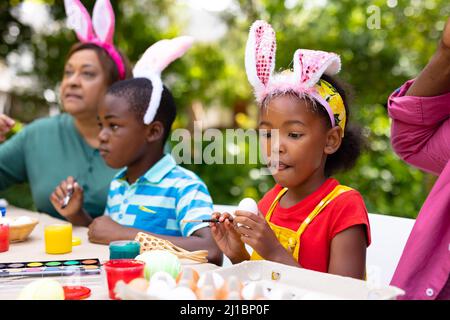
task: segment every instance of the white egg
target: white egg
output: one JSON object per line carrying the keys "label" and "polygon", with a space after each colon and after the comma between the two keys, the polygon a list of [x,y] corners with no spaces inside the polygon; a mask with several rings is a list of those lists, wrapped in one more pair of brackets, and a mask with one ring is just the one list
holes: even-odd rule
{"label": "white egg", "polygon": [[53,279],[38,279],[40,280],[35,280],[25,286],[21,291],[17,299],[20,300],[64,300],[65,296],[63,288],[61,284],[57,281]]}
{"label": "white egg", "polygon": [[189,280],[185,279],[180,279],[180,280],[177,285],[177,287],[185,287],[190,288],[191,284]]}
{"label": "white egg", "polygon": [[175,280],[181,271],[181,263],[178,257],[174,254],[168,251],[159,249],[155,250],[146,251],[139,255],[134,258],[136,259],[145,262],[144,276],[148,281],[152,276],[153,274],[159,271],[163,271],[169,273]]}
{"label": "white egg", "polygon": [[258,207],[256,201],[251,198],[245,198],[241,200],[238,206],[237,210],[242,211],[246,211],[251,212],[254,214],[258,214]]}
{"label": "white egg", "polygon": [[245,286],[242,290],[242,296],[244,300],[264,299],[265,297],[263,288],[261,284],[255,282],[251,282]]}
{"label": "white egg", "polygon": [[9,204],[7,200],[5,199],[0,199],[0,207],[4,207],[4,208],[8,207]]}
{"label": "white egg", "polygon": [[199,298],[199,300],[215,300],[216,298],[216,291],[214,287],[210,285],[204,285],[203,287],[198,290]]}
{"label": "white egg", "polygon": [[166,282],[169,288],[170,289],[171,289],[175,288],[176,284],[176,282],[174,278],[168,273],[163,271],[159,271],[155,273],[154,273],[150,279],[150,284],[155,281],[162,281]]}
{"label": "white egg", "polygon": [[224,278],[220,275],[216,273],[206,273],[201,275],[199,279],[197,284],[198,288],[201,288],[205,286],[212,286],[216,289],[221,289],[223,286],[225,282]]}
{"label": "white egg", "polygon": [[171,291],[171,289],[169,285],[166,281],[162,280],[153,280],[155,281],[150,281],[148,288],[146,292],[150,296],[162,299]]}
{"label": "white egg", "polygon": [[189,288],[185,286],[179,286],[168,292],[168,295],[164,297],[165,299],[172,300],[197,300],[197,297],[195,293]]}
{"label": "white egg", "polygon": [[14,220],[10,218],[4,217],[0,217],[0,224],[11,225],[12,225],[12,224]]}
{"label": "white egg", "polygon": [[239,291],[243,288],[242,287],[241,281],[235,276],[233,275],[228,278],[228,286],[227,286],[229,291]]}
{"label": "white egg", "polygon": [[180,282],[184,280],[189,281],[194,281],[198,280],[198,272],[195,276],[194,271],[191,267],[184,267],[179,278],[179,280]]}
{"label": "white egg", "polygon": [[[241,200],[236,210],[237,211],[245,211],[250,212],[257,215],[258,213],[258,207],[256,201],[251,198],[245,198]],[[239,227],[243,225],[244,224],[239,223],[237,224]],[[235,215],[236,214],[232,215],[235,216]]]}
{"label": "white egg", "polygon": [[26,216],[21,216],[17,218],[10,224],[14,226],[17,225],[22,225],[31,223],[33,220],[30,218]]}

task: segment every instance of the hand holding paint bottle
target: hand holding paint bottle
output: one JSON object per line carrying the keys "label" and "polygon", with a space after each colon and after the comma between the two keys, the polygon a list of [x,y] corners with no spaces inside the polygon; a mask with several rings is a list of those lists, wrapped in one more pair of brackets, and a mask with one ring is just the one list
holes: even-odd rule
{"label": "hand holding paint bottle", "polygon": [[79,214],[81,214],[83,205],[83,190],[76,180],[71,176],[64,180],[57,186],[52,194],[51,193],[50,200],[57,211],[63,216],[69,219]]}

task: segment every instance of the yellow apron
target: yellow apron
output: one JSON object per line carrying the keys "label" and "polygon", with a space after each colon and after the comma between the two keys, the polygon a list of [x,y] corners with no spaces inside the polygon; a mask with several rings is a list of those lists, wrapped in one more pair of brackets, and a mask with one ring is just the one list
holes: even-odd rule
{"label": "yellow apron", "polygon": [[[307,227],[318,214],[334,199],[341,194],[354,189],[342,185],[338,185],[323,199],[320,202],[302,223],[297,231],[294,231],[290,229],[276,225],[270,221],[271,217],[276,206],[283,195],[287,192],[288,188],[283,188],[276,197],[270,207],[265,217],[266,221],[274,232],[278,240],[287,251],[292,254],[296,261],[298,260],[301,236]],[[251,256],[251,260],[263,260],[263,258],[254,250]]]}

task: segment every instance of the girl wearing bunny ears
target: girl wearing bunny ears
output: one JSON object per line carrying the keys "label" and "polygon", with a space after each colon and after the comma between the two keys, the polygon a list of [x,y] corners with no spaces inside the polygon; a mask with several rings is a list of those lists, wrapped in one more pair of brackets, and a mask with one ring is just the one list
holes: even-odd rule
{"label": "girl wearing bunny ears", "polygon": [[[370,243],[370,231],[367,211],[363,199],[357,191],[341,184],[330,176],[337,171],[350,168],[355,162],[360,152],[361,137],[348,127],[348,108],[344,90],[331,76],[340,71],[340,59],[335,53],[298,49],[294,55],[294,70],[273,74],[275,63],[275,32],[269,24],[263,21],[256,21],[251,27],[246,49],[246,69],[248,78],[254,89],[257,102],[260,106],[259,129],[266,132],[261,139],[266,148],[266,156],[276,184],[258,203],[259,215],[237,210],[234,215],[214,213],[212,218],[218,218],[221,223],[211,225],[213,235],[220,249],[235,263],[250,259],[264,259],[308,269],[362,279],[365,273],[366,248]],[[253,248],[252,256],[246,251],[245,244]],[[278,136],[278,141],[271,140]]]}
{"label": "girl wearing bunny ears", "polygon": [[[35,207],[39,211],[61,218],[50,202],[49,198],[55,187],[63,180],[70,176],[75,176],[80,184],[85,186],[84,206],[95,217],[102,214],[105,207],[109,183],[117,171],[107,166],[99,153],[97,136],[99,131],[96,119],[98,106],[103,99],[107,88],[116,81],[130,77],[131,69],[125,57],[117,52],[112,42],[114,31],[114,13],[108,0],[98,0],[95,5],[92,21],[86,10],[78,0],[64,1],[69,23],[75,30],[80,41],[72,46],[65,63],[63,77],[60,89],[60,99],[65,112],[59,115],[34,121],[6,142],[0,146],[0,189],[5,189],[16,183],[28,182],[31,189]],[[14,121],[4,121],[0,121],[0,131],[9,130]]]}
{"label": "girl wearing bunny ears", "polygon": [[222,263],[222,255],[213,240],[207,223],[181,223],[185,219],[208,219],[212,211],[212,200],[204,183],[193,173],[177,165],[170,153],[165,155],[163,150],[176,114],[176,108],[171,93],[162,83],[161,72],[174,60],[181,56],[192,44],[192,38],[184,36],[168,40],[162,40],[151,46],[137,63],[133,71],[134,78],[113,84],[107,91],[104,102],[99,106],[98,115],[100,152],[106,163],[113,168],[125,168],[118,173],[111,183],[105,214],[93,220],[89,212],[82,208],[83,190],[78,183],[74,183],[74,193],[67,207],[62,208],[64,198],[69,192],[67,182],[63,182],[52,195],[52,202],[58,212],[69,220],[89,227],[88,237],[92,242],[106,244],[116,240],[135,239],[138,232],[147,232],[170,241],[175,244],[188,250],[208,249],[208,261],[218,264]]}

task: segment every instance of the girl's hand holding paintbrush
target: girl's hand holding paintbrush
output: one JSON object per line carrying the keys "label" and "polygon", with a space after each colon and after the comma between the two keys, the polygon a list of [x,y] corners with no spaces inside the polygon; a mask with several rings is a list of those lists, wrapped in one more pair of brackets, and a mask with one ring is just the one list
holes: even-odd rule
{"label": "girl's hand holding paintbrush", "polygon": [[234,218],[231,214],[226,212],[222,214],[215,211],[212,215],[212,219],[218,222],[210,222],[210,226],[212,235],[215,241],[222,252],[230,259],[232,263],[238,263],[249,259],[249,254],[246,249],[244,243],[241,239],[241,234],[236,230],[233,222]]}
{"label": "girl's hand holding paintbrush", "polygon": [[50,195],[50,200],[57,212],[67,219],[70,222],[76,225],[81,225],[88,226],[92,220],[90,216],[83,208],[83,190],[81,187],[71,175],[65,180],[64,180],[55,188],[54,192]]}

